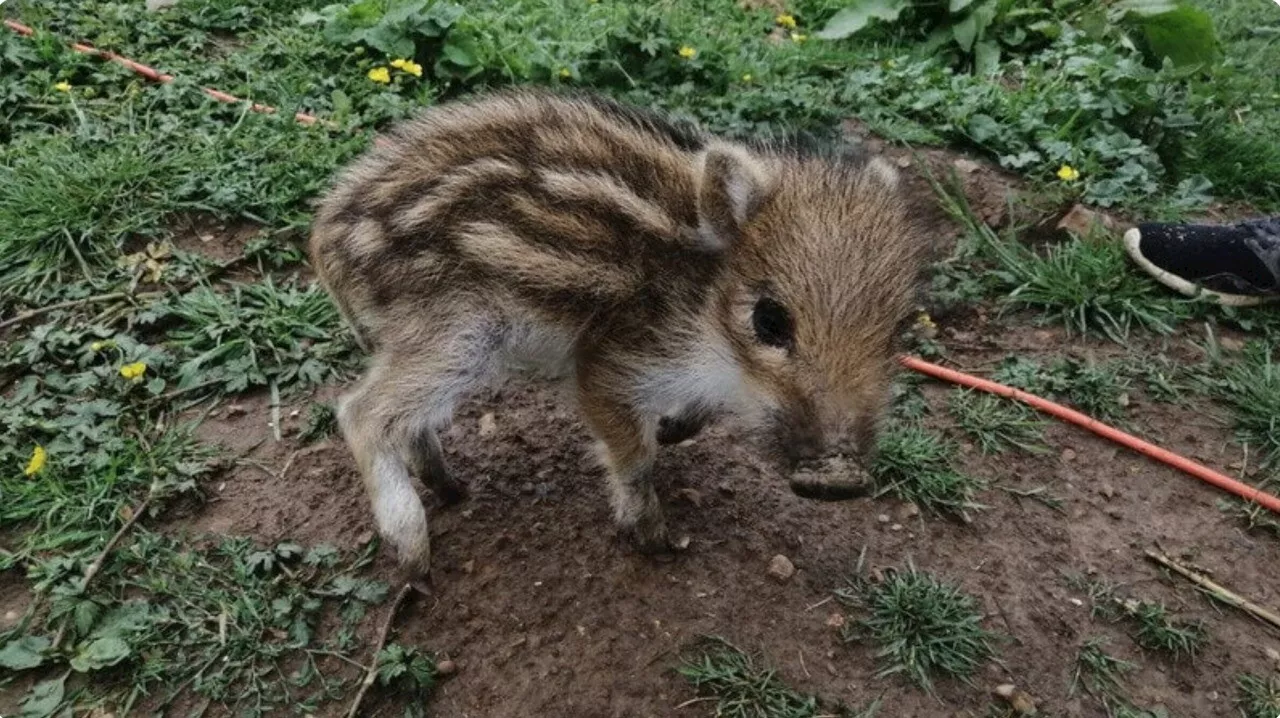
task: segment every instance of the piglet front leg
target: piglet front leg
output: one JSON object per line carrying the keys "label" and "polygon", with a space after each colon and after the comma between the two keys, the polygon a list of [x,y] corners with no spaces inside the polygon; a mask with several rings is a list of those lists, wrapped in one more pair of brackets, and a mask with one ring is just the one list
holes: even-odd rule
{"label": "piglet front leg", "polygon": [[629,405],[596,381],[580,385],[580,404],[585,422],[601,444],[601,453],[605,466],[615,520],[621,534],[639,553],[660,554],[669,552],[672,548],[663,512],[654,487],[652,475],[657,446],[652,430],[648,430],[643,421]]}

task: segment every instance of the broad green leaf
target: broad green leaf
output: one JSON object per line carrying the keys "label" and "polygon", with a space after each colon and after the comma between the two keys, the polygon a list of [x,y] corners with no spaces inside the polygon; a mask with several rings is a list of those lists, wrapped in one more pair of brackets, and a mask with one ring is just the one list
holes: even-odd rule
{"label": "broad green leaf", "polygon": [[949,12],[953,14],[963,10],[972,4],[973,0],[950,0],[949,8]]}
{"label": "broad green leaf", "polygon": [[22,705],[20,714],[21,718],[45,718],[53,714],[62,703],[65,692],[64,684],[66,677],[65,675],[59,678],[45,681],[35,685],[27,695]]}
{"label": "broad green leaf", "polygon": [[1155,60],[1160,61],[1167,57],[1178,67],[1213,64],[1218,58],[1218,43],[1212,17],[1201,9],[1187,6],[1177,8],[1170,12],[1140,18],[1137,23],[1141,28],[1147,51]]}
{"label": "broad green leaf", "polygon": [[96,639],[88,644],[75,656],[70,661],[71,668],[79,672],[86,672],[96,670],[114,665],[122,661],[132,653],[132,649],[123,639],[116,637],[106,637]]}
{"label": "broad green leaf", "polygon": [[41,636],[25,636],[18,639],[10,641],[0,648],[0,667],[12,670],[24,670],[37,667],[43,662],[43,652],[48,649],[50,642],[48,638]]}
{"label": "broad green leaf", "polygon": [[829,20],[824,28],[815,34],[818,39],[837,40],[846,38],[864,29],[873,19],[889,22],[896,21],[901,13],[907,6],[907,0],[862,0],[840,11]]}
{"label": "broad green leaf", "polygon": [[984,143],[998,136],[1001,131],[1000,125],[990,116],[983,114],[976,114],[970,119],[969,126],[969,133],[975,142]]}
{"label": "broad green leaf", "polygon": [[366,580],[361,582],[354,592],[354,596],[359,600],[368,603],[379,603],[384,600],[388,592],[388,585],[382,582],[371,580]]}
{"label": "broad green leaf", "polygon": [[978,22],[976,14],[971,14],[951,27],[954,38],[963,51],[968,52],[972,49],[973,45],[978,33]]}
{"label": "broad green leaf", "polygon": [[995,74],[999,69],[999,62],[1001,53],[999,44],[992,40],[983,40],[974,46],[974,74],[983,77]]}

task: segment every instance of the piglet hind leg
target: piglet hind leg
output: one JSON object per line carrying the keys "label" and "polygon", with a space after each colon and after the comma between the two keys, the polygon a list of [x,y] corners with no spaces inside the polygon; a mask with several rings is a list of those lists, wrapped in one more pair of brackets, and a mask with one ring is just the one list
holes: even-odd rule
{"label": "piglet hind leg", "polygon": [[653,466],[657,448],[656,441],[632,408],[607,387],[602,377],[592,377],[580,385],[580,404],[585,422],[602,446],[602,457],[606,466],[610,498],[616,524],[622,536],[639,552],[651,555],[668,554],[672,548],[665,519],[652,480]]}
{"label": "piglet hind leg", "polygon": [[447,468],[435,429],[448,423],[458,399],[488,379],[489,361],[466,341],[454,340],[452,347],[448,341],[433,354],[380,357],[363,381],[343,398],[338,411],[341,430],[356,459],[380,534],[395,547],[402,569],[412,577],[428,577],[430,561],[430,541],[426,511],[412,484],[411,475],[416,474],[447,504],[466,496],[466,488]]}

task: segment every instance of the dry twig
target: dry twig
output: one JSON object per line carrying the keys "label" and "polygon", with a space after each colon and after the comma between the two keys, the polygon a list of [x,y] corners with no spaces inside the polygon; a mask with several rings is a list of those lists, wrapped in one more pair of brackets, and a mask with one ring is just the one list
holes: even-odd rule
{"label": "dry twig", "polygon": [[[80,592],[86,591],[90,583],[102,569],[108,556],[125,534],[129,532],[146,511],[151,499],[150,495],[134,509],[132,514],[121,528],[110,539],[91,565],[86,571],[79,588]],[[62,622],[52,644],[53,649],[57,649],[63,641],[69,622],[70,616],[67,616]]]}
{"label": "dry twig", "polygon": [[1275,613],[1252,602],[1164,555],[1147,549],[1146,555],[1149,559],[1179,574],[1216,599],[1240,609],[1275,627],[1280,629],[1280,617]]}
{"label": "dry twig", "polygon": [[400,606],[411,591],[413,587],[411,583],[406,583],[398,591],[392,603],[387,616],[380,630],[366,674],[347,714],[347,718],[355,718],[366,694],[375,681],[377,673],[378,656],[384,648],[391,628]]}

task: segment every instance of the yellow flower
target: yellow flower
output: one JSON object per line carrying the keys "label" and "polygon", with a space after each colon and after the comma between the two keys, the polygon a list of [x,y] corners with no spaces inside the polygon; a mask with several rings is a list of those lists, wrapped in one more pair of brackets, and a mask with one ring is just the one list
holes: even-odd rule
{"label": "yellow flower", "polygon": [[41,445],[36,445],[28,464],[24,470],[24,475],[30,477],[41,471],[46,462],[47,456],[46,450]]}
{"label": "yellow flower", "polygon": [[679,49],[678,53],[681,58],[688,59],[692,59],[697,56],[697,51],[695,48],[688,46],[683,46]]}
{"label": "yellow flower", "polygon": [[380,66],[381,67],[376,67],[368,71],[367,76],[371,81],[382,84],[386,84],[390,82],[390,74],[388,68]]}
{"label": "yellow flower", "polygon": [[928,314],[923,312],[917,317],[916,325],[924,329],[936,329],[936,324]]}
{"label": "yellow flower", "polygon": [[423,71],[421,65],[411,60],[405,59],[395,59],[389,64],[392,66],[416,77],[421,77]]}
{"label": "yellow flower", "polygon": [[797,43],[801,43],[807,40],[807,35],[801,33],[791,32],[790,36],[793,42]]}
{"label": "yellow flower", "polygon": [[1077,180],[1081,174],[1075,168],[1064,164],[1057,172],[1058,178],[1066,182],[1071,182]]}
{"label": "yellow flower", "polygon": [[72,85],[66,81],[60,81],[53,86],[54,89],[61,92],[65,92],[69,93],[72,89]]}
{"label": "yellow flower", "polygon": [[751,73],[747,73],[741,76],[742,82],[749,83],[753,81],[753,77]]}
{"label": "yellow flower", "polygon": [[780,14],[774,19],[777,25],[790,29],[794,29],[797,25],[795,18],[789,14]]}
{"label": "yellow flower", "polygon": [[562,78],[570,78],[572,75],[572,71],[568,68],[561,68],[558,75]]}
{"label": "yellow flower", "polygon": [[120,368],[120,373],[122,377],[131,380],[136,380],[142,377],[148,366],[143,362],[137,362],[125,365]]}

